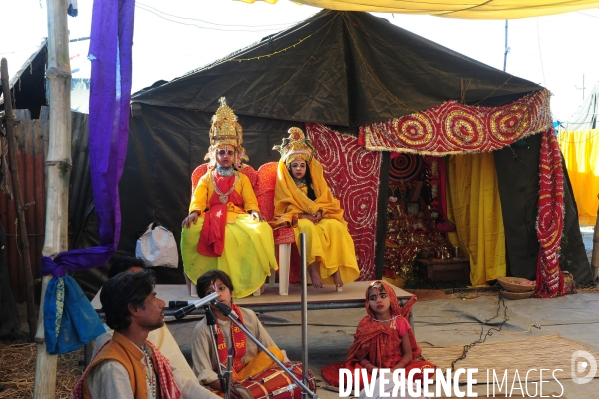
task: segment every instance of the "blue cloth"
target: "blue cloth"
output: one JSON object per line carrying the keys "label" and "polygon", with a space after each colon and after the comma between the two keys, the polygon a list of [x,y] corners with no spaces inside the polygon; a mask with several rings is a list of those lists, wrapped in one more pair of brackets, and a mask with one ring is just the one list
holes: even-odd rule
{"label": "blue cloth", "polygon": [[105,329],[95,310],[75,280],[69,276],[52,278],[48,284],[44,300],[44,325],[46,345],[46,351],[51,354],[63,354],[77,349],[104,333]]}

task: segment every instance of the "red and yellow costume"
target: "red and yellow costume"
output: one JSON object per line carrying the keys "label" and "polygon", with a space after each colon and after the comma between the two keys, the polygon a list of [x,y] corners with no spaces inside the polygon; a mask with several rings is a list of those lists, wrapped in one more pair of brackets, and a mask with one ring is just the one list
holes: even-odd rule
{"label": "red and yellow costume", "polygon": [[261,287],[270,273],[270,269],[278,270],[274,252],[274,242],[271,228],[267,223],[254,220],[247,212],[260,210],[251,184],[247,176],[235,170],[234,174],[230,176],[218,174],[216,166],[216,152],[220,146],[226,145],[235,148],[235,169],[241,168],[241,160],[248,160],[242,145],[241,129],[232,110],[223,103],[213,118],[210,133],[211,144],[207,158],[211,160],[208,172],[201,177],[193,193],[189,211],[198,213],[197,222],[182,230],[181,241],[181,251],[184,269],[187,276],[194,284],[205,271],[216,269],[222,270],[230,276],[235,288],[234,294],[237,298],[248,296]]}
{"label": "red and yellow costume", "polygon": [[[356,259],[353,241],[347,229],[347,224],[343,217],[344,211],[340,208],[340,203],[333,195],[324,178],[323,166],[313,156],[313,149],[301,130],[297,128],[290,128],[291,137],[284,139],[282,145],[274,148],[281,150],[282,158],[278,165],[277,176],[277,182],[275,188],[275,225],[285,224],[294,228],[296,242],[299,248],[299,237],[302,232],[306,232],[306,243],[307,265],[318,263],[320,275],[324,283],[335,283],[331,276],[339,269],[342,281],[346,283],[354,281],[359,277],[360,273]],[[288,165],[297,160],[305,161],[309,168],[312,186],[316,199],[312,200],[307,196],[308,186],[298,187],[288,170]],[[307,219],[298,219],[297,215],[304,213],[312,215],[318,212],[322,210],[322,218],[319,222],[315,223]]]}

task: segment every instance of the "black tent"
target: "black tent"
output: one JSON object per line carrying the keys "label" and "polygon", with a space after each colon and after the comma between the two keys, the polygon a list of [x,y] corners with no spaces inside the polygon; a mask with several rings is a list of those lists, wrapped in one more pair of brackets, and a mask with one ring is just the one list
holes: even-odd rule
{"label": "black tent", "polygon": [[355,127],[402,116],[433,107],[451,99],[460,100],[465,103],[492,106],[507,104],[541,87],[528,81],[515,77],[462,55],[366,13],[324,11],[290,29],[265,39],[259,43],[163,85],[137,94],[133,99],[133,103],[211,112],[216,111],[218,98],[224,95],[236,114],[298,122],[317,122],[322,124]]}
{"label": "black tent", "polygon": [[[11,97],[13,101],[13,109],[29,109],[30,113],[31,119],[39,119],[40,115],[41,107],[47,105],[46,94],[46,89],[45,72],[47,61],[47,40],[44,40],[36,51],[26,60],[21,68],[11,78],[9,83],[11,90]],[[4,110],[4,99],[0,90],[0,110]]]}
{"label": "black tent", "polygon": [[[134,251],[137,231],[144,229],[151,222],[158,222],[173,230],[178,241],[181,221],[187,213],[190,195],[190,175],[207,152],[210,118],[218,106],[218,99],[224,96],[237,115],[244,130],[244,144],[253,167],[278,159],[278,153],[270,149],[287,134],[288,128],[306,122],[319,123],[356,136],[360,126],[399,117],[436,106],[451,99],[472,105],[496,106],[508,104],[541,87],[478,62],[366,13],[324,11],[297,25],[170,82],[160,82],[133,95],[128,153],[120,188],[123,224],[119,252],[130,254]],[[534,279],[538,246],[534,225],[538,184],[538,139],[532,136],[528,146],[516,148],[528,162],[515,162],[511,150],[498,152],[495,157],[500,184],[504,184],[501,195],[502,206],[515,212],[504,212],[508,255],[512,265],[512,274]],[[573,235],[568,241],[577,271],[570,267],[578,282],[589,282],[590,272],[575,216],[570,216],[576,209],[571,196],[567,191],[566,233]],[[384,153],[381,174],[380,210],[386,205],[389,153]],[[161,282],[184,282],[181,271],[159,271]],[[384,234],[378,236],[377,268],[381,271]],[[381,212],[379,231],[384,228],[385,215]],[[528,222],[523,225],[521,216],[525,213]],[[515,185],[514,175],[522,177]]]}

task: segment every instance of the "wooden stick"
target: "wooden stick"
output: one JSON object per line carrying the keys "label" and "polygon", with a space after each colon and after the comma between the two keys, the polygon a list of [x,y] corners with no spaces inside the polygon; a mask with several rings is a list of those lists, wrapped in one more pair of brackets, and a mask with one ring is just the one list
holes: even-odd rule
{"label": "wooden stick", "polygon": [[14,131],[15,118],[12,107],[12,100],[10,92],[8,73],[7,60],[2,57],[1,64],[1,76],[3,91],[5,111],[6,128],[9,158],[9,167],[11,175],[14,197],[15,195],[15,208],[17,217],[18,233],[19,237],[18,244],[22,252],[23,266],[26,288],[27,318],[29,329],[29,337],[31,342],[35,340],[36,320],[33,286],[33,280],[26,223],[21,187],[18,171],[17,158],[17,143]]}
{"label": "wooden stick", "polygon": [[[67,13],[67,0],[47,0],[48,42],[48,60],[46,73],[47,85],[49,89],[49,130],[48,153],[46,161],[47,188],[45,238],[42,255],[52,257],[68,250],[68,194],[71,169],[71,104],[70,99],[71,73],[69,59]],[[56,389],[57,356],[48,354],[45,345],[43,311],[45,292],[53,275],[42,276],[42,292],[36,340],[37,344],[34,395],[34,399],[54,399]]]}

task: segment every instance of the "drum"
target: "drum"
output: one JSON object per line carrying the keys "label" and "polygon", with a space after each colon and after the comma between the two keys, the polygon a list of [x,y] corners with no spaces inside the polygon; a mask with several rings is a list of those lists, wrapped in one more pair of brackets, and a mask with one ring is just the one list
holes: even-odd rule
{"label": "drum", "polygon": [[[302,390],[288,374],[277,365],[239,383],[235,388],[244,398],[249,398],[258,399],[265,398],[288,399],[301,399],[302,395]],[[301,381],[303,372],[301,362],[289,362],[284,365]],[[308,369],[308,386],[314,393],[315,389],[315,383],[312,372]]]}

